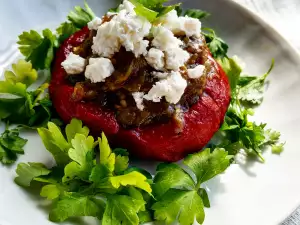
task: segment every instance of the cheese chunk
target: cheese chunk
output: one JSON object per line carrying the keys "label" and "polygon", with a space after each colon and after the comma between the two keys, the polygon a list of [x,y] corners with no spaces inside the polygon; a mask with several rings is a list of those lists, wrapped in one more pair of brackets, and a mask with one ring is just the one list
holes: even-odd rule
{"label": "cheese chunk", "polygon": [[124,10],[125,10],[129,13],[134,13],[134,9],[135,7],[130,1],[126,0],[124,0],[122,4],[119,5],[119,11]]}
{"label": "cheese chunk", "polygon": [[190,54],[186,51],[180,48],[174,48],[166,51],[166,56],[165,54],[166,60],[166,68],[170,70],[178,71],[180,67],[184,65],[186,61],[190,58]]}
{"label": "cheese chunk", "polygon": [[132,94],[132,95],[136,103],[137,108],[141,111],[143,111],[144,107],[143,102],[144,93],[142,92],[135,92],[133,93]]}
{"label": "cheese chunk", "polygon": [[79,74],[83,72],[84,72],[85,67],[86,63],[86,60],[78,55],[75,54],[71,52],[67,57],[66,60],[61,63],[62,66],[65,70],[67,74],[71,75],[75,74]]}
{"label": "cheese chunk", "polygon": [[200,78],[203,74],[205,69],[205,66],[203,65],[200,65],[196,66],[196,67],[192,69],[188,69],[187,73],[188,71],[188,74],[189,78],[194,79]]}
{"label": "cheese chunk", "polygon": [[149,64],[154,68],[157,70],[163,70],[165,65],[164,58],[164,53],[160,50],[155,48],[151,48],[148,53],[146,57],[145,57],[148,63]]}
{"label": "cheese chunk", "polygon": [[96,30],[100,27],[102,23],[102,19],[98,17],[95,17],[93,20],[88,23],[88,26],[89,30]]}
{"label": "cheese chunk", "polygon": [[179,102],[181,98],[184,93],[185,89],[187,86],[187,81],[183,78],[179,72],[176,72],[172,71],[167,78],[159,81],[155,83],[155,84],[150,90],[144,97],[147,100],[155,102],[160,102],[163,96],[164,98],[165,96],[166,101],[170,103],[175,104]]}
{"label": "cheese chunk", "polygon": [[201,33],[201,22],[197,19],[189,17],[185,16],[187,17],[179,17],[180,25],[180,30],[182,31],[189,37],[193,36],[200,37]]}
{"label": "cheese chunk", "polygon": [[111,76],[111,74],[115,71],[114,67],[112,63],[109,59],[105,58],[90,58],[89,63],[90,64],[86,67],[85,76],[86,78],[91,80],[92,83],[103,82],[104,82],[107,77]]}
{"label": "cheese chunk", "polygon": [[154,38],[151,45],[163,51],[173,48],[177,48],[181,45],[183,45],[183,42],[174,36],[174,35],[171,30],[168,29],[162,26],[158,26],[153,28],[153,34]]}
{"label": "cheese chunk", "polygon": [[162,26],[170,30],[175,34],[183,32],[186,36],[190,37],[193,36],[199,37],[201,33],[201,22],[197,19],[186,16],[184,17],[178,17],[177,12],[176,10],[173,10],[168,13],[160,18],[159,22],[160,22]]}
{"label": "cheese chunk", "polygon": [[105,57],[109,57],[113,56],[115,52],[119,51],[121,44],[118,36],[119,34],[118,30],[117,29],[117,22],[113,21],[111,21],[101,25],[98,29],[96,37],[93,38],[93,43],[92,47],[93,53],[97,54],[100,56]]}
{"label": "cheese chunk", "polygon": [[162,26],[170,30],[175,34],[180,32],[181,31],[180,27],[180,23],[178,15],[176,10],[173,10],[163,16],[159,18],[159,22],[160,22]]}
{"label": "cheese chunk", "polygon": [[114,53],[118,52],[121,46],[124,46],[127,51],[132,51],[136,57],[147,54],[147,48],[149,45],[149,41],[144,39],[144,37],[148,36],[152,27],[151,23],[144,18],[137,15],[134,10],[134,6],[128,1],[124,1],[121,7],[120,6],[121,11],[113,17],[110,21],[103,24],[98,28],[97,35],[93,38],[93,42],[92,49],[94,54],[97,54],[102,57],[112,57]]}

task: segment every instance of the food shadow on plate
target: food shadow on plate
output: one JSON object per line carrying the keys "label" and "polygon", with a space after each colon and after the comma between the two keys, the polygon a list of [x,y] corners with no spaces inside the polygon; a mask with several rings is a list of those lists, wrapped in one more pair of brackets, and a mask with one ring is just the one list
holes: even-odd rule
{"label": "food shadow on plate", "polygon": [[258,161],[257,158],[247,155],[247,153],[242,150],[235,156],[235,162],[243,172],[245,172],[248,176],[252,177],[256,177],[257,175],[256,173],[252,171],[252,169],[255,165],[257,163],[262,163]]}
{"label": "food shadow on plate", "polygon": [[218,195],[222,194],[226,192],[225,182],[223,181],[221,176],[216,176],[216,177],[204,183],[201,187],[205,189],[206,190],[209,197],[209,201],[211,206],[217,203]]}

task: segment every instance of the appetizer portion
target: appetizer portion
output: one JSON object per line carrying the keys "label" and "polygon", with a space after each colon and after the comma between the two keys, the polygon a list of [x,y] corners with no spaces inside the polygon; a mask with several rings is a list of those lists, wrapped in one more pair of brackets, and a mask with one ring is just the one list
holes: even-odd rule
{"label": "appetizer portion", "polygon": [[[246,156],[264,161],[262,154],[266,147],[271,147],[273,153],[280,154],[283,150],[284,143],[280,143],[280,133],[269,129],[266,125],[250,121],[254,111],[251,107],[262,103],[266,78],[271,72],[274,62],[267,73],[258,77],[244,75],[235,57],[231,58],[227,55],[228,45],[209,28],[202,32],[200,19],[210,14],[197,9],[181,10],[180,4],[164,6],[165,0],[125,0],[118,8],[111,11],[101,18],[97,18],[85,1],[85,9],[78,6],[68,14],[68,21],[64,22],[54,31],[46,28],[40,33],[33,30],[23,32],[19,37],[19,48],[25,59],[12,64],[12,69],[4,72],[5,79],[0,82],[0,120],[6,124],[5,130],[0,136],[0,163],[8,165],[15,163],[19,155],[25,154],[27,141],[21,133],[23,129],[36,129],[45,147],[55,162],[51,167],[39,162],[18,163],[15,182],[22,187],[41,187],[40,196],[53,202],[49,206],[49,220],[57,223],[78,217],[95,217],[104,225],[137,225],[155,221],[166,224],[192,225],[196,222],[203,224],[205,217],[205,207],[210,207],[209,196],[204,183],[222,173],[233,163]],[[155,173],[130,165],[129,153],[126,148],[137,157],[165,161],[176,161],[185,157],[180,163],[159,163]],[[211,140],[209,148],[201,149]],[[52,161],[45,158],[44,162]],[[30,151],[43,150],[39,148]]]}
{"label": "appetizer portion", "polygon": [[153,22],[137,14],[135,10],[136,6],[126,0],[119,7],[116,13],[108,13],[102,18],[96,17],[83,28],[67,39],[57,51],[53,66],[50,93],[53,104],[59,115],[65,122],[69,122],[73,117],[81,120],[91,129],[92,133],[98,134],[103,130],[116,147],[125,147],[138,157],[163,161],[178,161],[188,154],[198,151],[207,144],[222,123],[230,101],[230,88],[226,74],[212,56],[201,32],[201,22],[195,18],[178,16],[176,10],[172,10]]}

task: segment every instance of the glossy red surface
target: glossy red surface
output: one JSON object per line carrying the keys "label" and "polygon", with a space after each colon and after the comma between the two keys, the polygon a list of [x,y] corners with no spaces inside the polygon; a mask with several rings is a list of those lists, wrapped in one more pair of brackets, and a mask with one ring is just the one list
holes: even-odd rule
{"label": "glossy red surface", "polygon": [[209,59],[215,68],[215,73],[211,74],[207,81],[206,87],[204,92],[198,103],[194,104],[184,116],[185,120],[185,126],[182,133],[176,133],[176,127],[175,123],[171,121],[167,124],[158,124],[145,127],[126,130],[119,126],[112,111],[102,109],[94,103],[76,102],[72,100],[73,87],[66,82],[64,78],[66,74],[61,65],[73,47],[80,45],[89,34],[88,28],[83,28],[64,42],[57,52],[53,66],[50,93],[53,103],[58,113],[65,122],[69,122],[73,118],[77,118],[83,121],[91,130],[95,134],[100,135],[101,130],[105,132],[112,143],[116,146],[126,148],[133,154],[140,158],[162,161],[178,161],[188,154],[201,150],[210,140],[222,123],[230,101],[230,89],[227,77],[221,67],[217,64],[213,58]]}

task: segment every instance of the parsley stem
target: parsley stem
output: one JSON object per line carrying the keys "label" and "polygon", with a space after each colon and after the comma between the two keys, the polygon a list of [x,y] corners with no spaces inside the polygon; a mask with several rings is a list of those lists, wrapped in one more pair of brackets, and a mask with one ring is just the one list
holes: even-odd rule
{"label": "parsley stem", "polygon": [[262,162],[263,163],[265,163],[265,160],[261,153],[259,153],[256,149],[255,151]]}
{"label": "parsley stem", "polygon": [[38,93],[33,103],[33,106],[35,106],[40,99],[40,96],[45,92],[45,88],[46,90],[49,86],[49,84],[47,83],[42,84],[39,88],[40,89],[36,89],[38,90]]}

